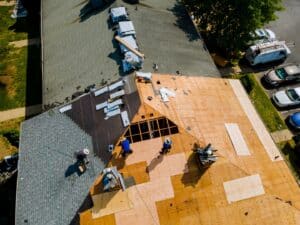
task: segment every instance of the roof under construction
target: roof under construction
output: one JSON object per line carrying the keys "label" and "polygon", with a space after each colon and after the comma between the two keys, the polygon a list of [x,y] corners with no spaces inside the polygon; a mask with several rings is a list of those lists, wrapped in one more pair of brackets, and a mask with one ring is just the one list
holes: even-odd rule
{"label": "roof under construction", "polygon": [[43,70],[43,106],[49,106],[64,102],[66,98],[92,84],[99,86],[117,79],[124,75],[121,69],[123,57],[114,38],[114,33],[109,22],[109,8],[125,5],[136,30],[139,49],[147,58],[144,63],[144,70],[153,72],[153,63],[158,64],[158,72],[169,73],[177,73],[188,75],[221,76],[214,64],[201,39],[197,34],[188,15],[182,6],[177,4],[175,0],[162,0],[158,1],[146,0],[137,5],[130,5],[121,0],[112,1],[113,3],[101,9],[93,9],[88,1],[74,0],[70,1],[52,0],[43,0],[41,12],[42,16],[42,28]]}
{"label": "roof under construction", "polygon": [[[114,153],[109,165],[116,166],[123,175],[125,181],[128,185],[126,191],[102,192],[100,176],[90,191],[94,206],[80,214],[80,225],[87,225],[99,224],[122,225],[143,224],[148,225],[159,224],[163,225],[176,224],[202,224],[206,225],[225,224],[268,224],[272,225],[291,224],[297,224],[300,217],[300,190],[289,169],[238,80],[153,74],[151,82],[136,82],[141,100],[141,106],[124,135],[131,143],[133,153],[124,158],[119,154],[121,146],[116,146]],[[200,166],[197,160],[195,149],[203,148],[210,143],[217,158],[216,162],[207,167]],[[173,143],[170,152],[165,155],[159,155],[166,135]]]}
{"label": "roof under construction", "polygon": [[[79,97],[66,105],[52,109],[22,123],[19,153],[18,176],[16,202],[16,224],[49,225],[65,225],[77,220],[77,212],[83,207],[87,207],[89,190],[95,180],[100,174],[111,158],[110,145],[114,146],[120,137],[126,130],[127,124],[135,115],[140,105],[139,95],[132,77],[128,76],[99,89],[95,89]],[[78,160],[74,157],[75,153],[84,149],[89,149],[87,169],[81,174],[78,169]],[[110,108],[109,106],[119,102],[121,103]],[[98,106],[106,102],[105,108]],[[119,113],[111,114],[117,110]]]}

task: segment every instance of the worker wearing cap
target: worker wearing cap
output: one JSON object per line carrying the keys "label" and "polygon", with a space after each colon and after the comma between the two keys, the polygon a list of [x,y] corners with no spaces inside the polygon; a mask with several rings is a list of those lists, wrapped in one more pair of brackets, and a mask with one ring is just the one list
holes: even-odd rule
{"label": "worker wearing cap", "polygon": [[172,146],[172,142],[170,138],[165,138],[162,149],[160,153],[163,154],[165,154],[170,151],[170,150]]}
{"label": "worker wearing cap", "polygon": [[124,137],[121,142],[122,150],[122,156],[124,157],[128,154],[132,153],[132,151],[130,147],[130,143],[129,140]]}

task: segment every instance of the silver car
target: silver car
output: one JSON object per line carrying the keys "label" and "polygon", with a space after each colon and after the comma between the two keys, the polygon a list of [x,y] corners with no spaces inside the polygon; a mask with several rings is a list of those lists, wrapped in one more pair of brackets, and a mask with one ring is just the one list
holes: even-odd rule
{"label": "silver car", "polygon": [[285,84],[290,83],[300,82],[300,65],[291,64],[289,65],[288,65],[276,68],[269,71],[265,74],[263,78],[266,83],[272,86],[277,86]]}
{"label": "silver car", "polygon": [[277,92],[273,94],[272,98],[275,104],[279,107],[284,107],[300,105],[300,87],[295,87],[297,88],[290,88],[278,91]]}

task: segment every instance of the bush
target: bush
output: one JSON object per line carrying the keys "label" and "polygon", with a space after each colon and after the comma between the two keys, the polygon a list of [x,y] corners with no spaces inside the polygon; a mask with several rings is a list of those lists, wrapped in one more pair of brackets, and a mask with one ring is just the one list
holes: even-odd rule
{"label": "bush", "polygon": [[250,91],[252,91],[255,84],[254,83],[253,79],[249,78],[251,77],[247,75],[245,77],[244,75],[241,79],[241,81],[248,94],[252,92]]}
{"label": "bush", "polygon": [[12,145],[16,147],[19,147],[19,131],[17,130],[9,130],[11,131],[7,131],[2,134],[11,144]]}

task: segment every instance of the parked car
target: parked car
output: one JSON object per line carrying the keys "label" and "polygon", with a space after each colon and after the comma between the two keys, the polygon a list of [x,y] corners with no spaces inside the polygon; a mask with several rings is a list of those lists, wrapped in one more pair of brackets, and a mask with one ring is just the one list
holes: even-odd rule
{"label": "parked car", "polygon": [[278,91],[277,92],[273,94],[272,98],[274,102],[278,107],[282,107],[295,106],[300,104],[300,87],[295,87],[297,88],[290,88]]}
{"label": "parked car", "polygon": [[261,29],[257,29],[252,33],[251,34],[252,36],[257,38],[259,39],[263,39],[271,41],[276,40],[276,36],[275,34],[272,30],[263,28],[259,28]]}
{"label": "parked car", "polygon": [[271,30],[269,29],[262,28],[258,29],[254,30],[256,31],[250,32],[250,34],[253,39],[254,40],[249,41],[248,46],[270,42],[275,41],[276,39],[276,34]]}
{"label": "parked car", "polygon": [[276,86],[282,85],[287,83],[296,82],[300,82],[300,65],[290,64],[291,65],[282,66],[275,69],[273,69],[264,74],[263,78],[264,80],[267,84],[275,87]]}
{"label": "parked car", "polygon": [[300,130],[300,112],[296,112],[292,114],[291,114],[288,119],[288,123],[292,126],[292,128]]}
{"label": "parked car", "polygon": [[284,41],[269,41],[271,42],[267,42],[253,45],[248,48],[245,54],[245,58],[247,59],[251,66],[255,66],[261,64],[268,63],[276,61],[284,61],[291,53],[291,52],[287,45],[286,45]]}

